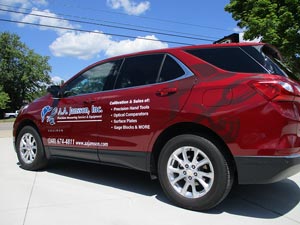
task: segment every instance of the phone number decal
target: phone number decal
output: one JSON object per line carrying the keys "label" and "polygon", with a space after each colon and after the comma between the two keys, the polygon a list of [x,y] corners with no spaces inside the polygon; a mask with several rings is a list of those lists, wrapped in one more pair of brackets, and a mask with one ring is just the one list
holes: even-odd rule
{"label": "phone number decal", "polygon": [[48,138],[47,140],[48,144],[57,145],[75,145],[79,146],[96,147],[107,147],[110,145],[106,142],[101,142],[83,141],[76,141],[75,139],[67,138]]}

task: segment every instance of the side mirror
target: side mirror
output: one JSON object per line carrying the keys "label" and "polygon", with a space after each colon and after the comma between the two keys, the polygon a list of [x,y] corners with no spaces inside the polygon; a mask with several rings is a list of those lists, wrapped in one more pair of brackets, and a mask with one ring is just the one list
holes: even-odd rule
{"label": "side mirror", "polygon": [[47,88],[47,92],[51,94],[54,98],[56,98],[60,97],[61,93],[60,95],[60,90],[61,90],[60,86],[56,85],[53,85]]}

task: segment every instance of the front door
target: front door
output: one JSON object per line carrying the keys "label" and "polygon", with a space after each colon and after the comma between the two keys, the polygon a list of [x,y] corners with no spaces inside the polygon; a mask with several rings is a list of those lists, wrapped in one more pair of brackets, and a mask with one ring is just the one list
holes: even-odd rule
{"label": "front door", "polygon": [[120,61],[114,61],[95,66],[85,71],[64,85],[62,89],[62,97],[58,99],[54,99],[53,104],[44,107],[44,114],[42,121],[47,125],[47,144],[52,155],[63,156],[92,160],[98,160],[97,149],[100,147],[104,148],[108,147],[108,143],[99,141],[99,137],[98,130],[102,127],[104,111],[101,101],[98,101],[99,97],[105,92],[111,89],[114,83],[112,80],[115,79],[115,74],[120,63]]}

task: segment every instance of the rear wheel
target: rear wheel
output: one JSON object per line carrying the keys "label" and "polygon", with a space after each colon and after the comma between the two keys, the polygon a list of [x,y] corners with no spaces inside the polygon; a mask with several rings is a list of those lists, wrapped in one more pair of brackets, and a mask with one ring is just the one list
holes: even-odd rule
{"label": "rear wheel", "polygon": [[18,136],[16,144],[17,154],[19,162],[22,168],[28,170],[37,170],[41,169],[45,167],[47,163],[47,159],[45,155],[44,147],[41,139],[38,133],[34,128],[30,126],[25,126],[27,127],[22,128]]}
{"label": "rear wheel", "polygon": [[163,148],[159,158],[158,169],[159,180],[164,191],[170,200],[181,207],[196,210],[206,210],[215,206],[219,203],[226,197],[230,190],[233,182],[233,175],[226,159],[214,143],[207,139],[196,135],[189,135],[179,135],[170,140]]}

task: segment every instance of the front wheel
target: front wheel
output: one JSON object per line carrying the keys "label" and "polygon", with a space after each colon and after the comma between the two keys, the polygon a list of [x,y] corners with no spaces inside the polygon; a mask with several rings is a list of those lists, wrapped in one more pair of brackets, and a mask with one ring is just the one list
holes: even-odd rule
{"label": "front wheel", "polygon": [[41,139],[38,133],[33,127],[29,126],[25,126],[20,132],[17,138],[16,145],[17,154],[20,165],[23,169],[30,170],[37,170],[41,169],[45,167],[47,163],[47,159],[45,155],[44,147]]}
{"label": "front wheel", "polygon": [[158,165],[158,174],[161,185],[165,193],[170,200],[181,207],[194,210],[206,210],[215,206],[219,203],[226,197],[230,190],[233,182],[233,173],[228,163],[223,155],[214,143],[203,137],[187,134],[189,135],[180,135],[173,138],[164,146],[160,155]]}

